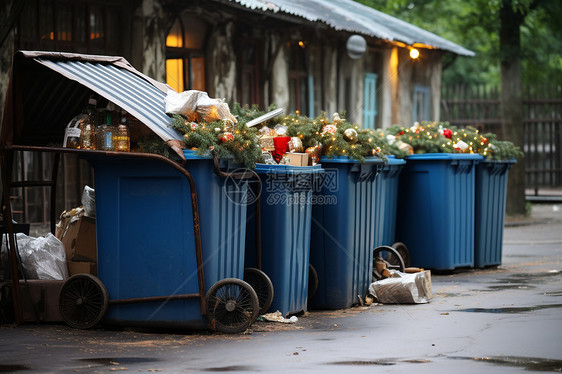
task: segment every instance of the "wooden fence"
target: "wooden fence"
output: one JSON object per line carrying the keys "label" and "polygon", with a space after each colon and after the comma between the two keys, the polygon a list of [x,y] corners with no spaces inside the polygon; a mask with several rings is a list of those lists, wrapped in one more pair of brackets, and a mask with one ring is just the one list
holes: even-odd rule
{"label": "wooden fence", "polygon": [[[526,176],[526,188],[534,190],[537,195],[539,188],[562,188],[562,86],[554,87],[537,86],[535,87],[525,87],[523,93],[523,110],[525,133],[525,143],[524,147]],[[482,131],[496,133],[500,139],[505,139],[501,130],[501,114],[500,93],[497,87],[479,86],[454,85],[442,87],[441,120],[459,126],[474,126]]]}

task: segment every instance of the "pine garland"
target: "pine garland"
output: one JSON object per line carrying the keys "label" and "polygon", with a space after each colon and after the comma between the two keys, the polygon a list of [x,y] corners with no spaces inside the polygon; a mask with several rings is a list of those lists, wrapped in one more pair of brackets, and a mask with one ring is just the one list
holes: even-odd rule
{"label": "pine garland", "polygon": [[[172,127],[184,136],[184,142],[187,147],[196,149],[196,154],[203,156],[209,156],[212,150],[219,158],[231,158],[236,162],[247,168],[255,168],[256,162],[263,162],[263,158],[262,153],[256,138],[257,130],[253,128],[248,128],[245,121],[240,121],[236,124],[230,124],[229,122],[219,121],[208,123],[196,123],[188,122],[185,117],[178,115],[173,115]],[[228,133],[232,134],[232,139],[224,139]]]}
{"label": "pine garland", "polygon": [[[320,146],[321,150],[320,154],[328,157],[347,156],[358,161],[363,162],[365,157],[382,156],[390,153],[387,149],[388,144],[381,138],[377,136],[374,130],[360,129],[358,125],[350,123],[344,120],[338,121],[329,120],[324,113],[314,119],[294,113],[285,117],[280,123],[288,127],[287,135],[300,137],[305,148]],[[356,138],[354,141],[346,140],[345,132],[349,129],[355,130]],[[335,133],[325,131],[326,126],[335,126]]]}
{"label": "pine garland", "polygon": [[381,132],[381,136],[386,137],[391,136],[390,139],[395,143],[402,142],[408,144],[413,148],[413,152],[417,154],[424,153],[475,153],[480,154],[491,160],[508,160],[514,158],[522,158],[523,154],[520,149],[511,142],[497,140],[496,134],[488,133],[483,135],[476,129],[470,126],[463,128],[452,126],[447,122],[422,122],[421,125],[416,123],[410,128],[395,125]]}

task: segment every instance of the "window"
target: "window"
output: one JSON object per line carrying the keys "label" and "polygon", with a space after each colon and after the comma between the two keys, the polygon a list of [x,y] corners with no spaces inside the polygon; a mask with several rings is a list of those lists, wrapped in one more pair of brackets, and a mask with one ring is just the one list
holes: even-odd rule
{"label": "window", "polygon": [[314,97],[312,88],[314,83],[312,75],[309,76],[308,69],[308,65],[306,49],[306,44],[300,40],[298,43],[292,43],[289,48],[289,100],[290,111],[298,111],[302,114],[312,116],[311,110],[313,110]]}
{"label": "window", "polygon": [[431,119],[430,106],[430,101],[431,99],[430,94],[430,90],[429,86],[416,84],[414,87],[413,104],[413,108],[412,121],[415,122],[428,121]]}
{"label": "window", "polygon": [[205,91],[205,67],[204,48],[208,26],[205,22],[198,18],[191,16],[186,16],[176,20],[169,33],[166,40],[166,57],[167,83],[178,92],[192,89]]}
{"label": "window", "polygon": [[81,0],[70,1],[59,0],[29,0],[22,13],[19,26],[19,48],[30,50],[48,50],[95,54],[118,55],[122,54],[120,20],[123,14],[122,6]]}
{"label": "window", "polygon": [[377,75],[373,73],[366,73],[364,83],[364,93],[363,126],[364,128],[373,129],[375,128],[375,119],[377,114],[376,101],[376,87]]}

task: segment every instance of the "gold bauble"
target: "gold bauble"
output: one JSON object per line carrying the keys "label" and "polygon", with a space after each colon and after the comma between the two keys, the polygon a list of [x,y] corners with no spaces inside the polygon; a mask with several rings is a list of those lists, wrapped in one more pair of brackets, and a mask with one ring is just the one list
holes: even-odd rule
{"label": "gold bauble", "polygon": [[356,130],[352,128],[349,128],[344,131],[343,136],[344,140],[345,140],[350,143],[354,143],[357,141],[358,135]]}

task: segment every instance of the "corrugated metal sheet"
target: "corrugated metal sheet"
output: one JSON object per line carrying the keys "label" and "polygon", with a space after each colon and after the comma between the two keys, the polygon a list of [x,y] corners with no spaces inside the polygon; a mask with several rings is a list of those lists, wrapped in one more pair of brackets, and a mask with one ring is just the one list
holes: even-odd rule
{"label": "corrugated metal sheet", "polygon": [[181,140],[182,136],[168,126],[171,124],[171,118],[165,114],[165,100],[166,94],[144,79],[128,70],[117,67],[111,64],[95,63],[71,60],[52,60],[41,58],[34,58],[37,62],[87,87],[122,108],[142,122],[164,140]]}
{"label": "corrugated metal sheet", "polygon": [[386,14],[351,0],[230,0],[250,9],[266,12],[288,14],[314,22],[322,22],[336,30],[342,30],[391,41],[396,41],[411,45],[418,43],[467,56],[475,56],[474,52],[430,32]]}

